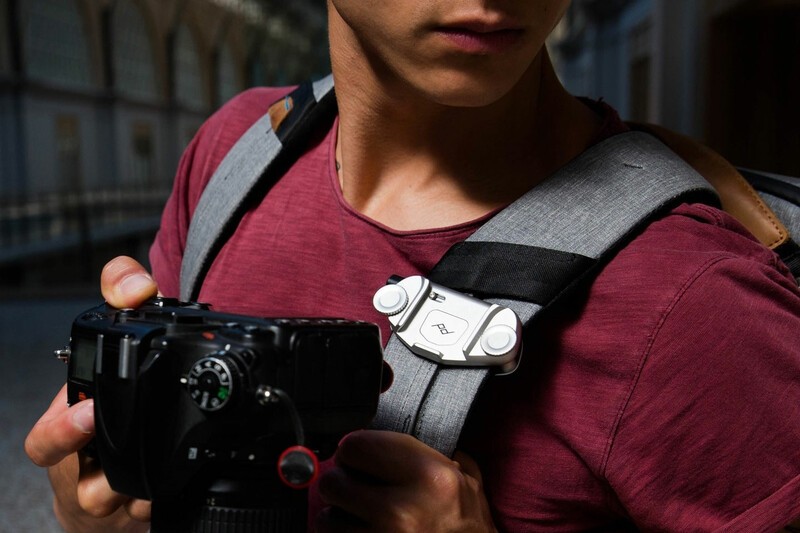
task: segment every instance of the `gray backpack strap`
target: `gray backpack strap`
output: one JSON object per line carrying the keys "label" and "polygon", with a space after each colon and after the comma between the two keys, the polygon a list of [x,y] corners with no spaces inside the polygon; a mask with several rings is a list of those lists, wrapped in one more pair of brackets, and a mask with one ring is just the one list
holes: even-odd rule
{"label": "gray backpack strap", "polygon": [[[277,179],[279,175],[264,179],[264,175],[273,170],[286,146],[303,145],[302,140],[318,121],[330,115],[330,109],[336,105],[333,99],[333,80],[331,75],[312,84],[302,85],[278,104],[286,107],[285,112],[280,114],[280,121],[274,130],[275,116],[271,110],[250,127],[227,154],[211,178],[199,201],[190,224],[181,266],[180,281],[180,298],[186,301],[196,299],[203,279],[216,253],[239,222],[247,200],[257,185],[262,187]],[[331,103],[325,106],[316,105],[324,100]],[[276,168],[274,174],[280,174],[280,168]]]}
{"label": "gray backpack strap", "polygon": [[[467,240],[450,250],[430,275],[431,280],[446,286],[478,295],[502,295],[486,300],[514,309],[523,324],[528,324],[545,308],[583,280],[587,279],[625,243],[631,235],[660,213],[682,201],[713,200],[713,190],[705,180],[659,141],[647,134],[632,132],[612,137],[591,148],[491,219]],[[414,355],[393,335],[385,351],[385,357],[394,370],[395,377],[391,388],[382,395],[374,427],[409,433],[449,456],[454,452],[471,404],[490,373],[490,369],[446,367]],[[521,252],[524,260],[517,263]]]}
{"label": "gray backpack strap", "polygon": [[761,198],[766,202],[789,233],[790,238],[774,249],[791,271],[796,280],[800,285],[800,248],[798,244],[800,236],[800,177],[787,176],[744,168],[738,168],[738,170],[756,190]]}

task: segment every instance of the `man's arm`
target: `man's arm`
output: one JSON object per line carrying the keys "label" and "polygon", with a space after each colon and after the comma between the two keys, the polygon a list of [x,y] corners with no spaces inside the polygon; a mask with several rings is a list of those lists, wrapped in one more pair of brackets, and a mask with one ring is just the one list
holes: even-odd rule
{"label": "man's arm", "polygon": [[[143,532],[149,529],[150,503],[130,498],[113,491],[97,461],[79,452],[94,436],[95,429],[93,400],[87,400],[71,406],[67,405],[66,384],[56,396],[49,408],[31,430],[25,441],[25,451],[35,464],[48,468],[48,474],[54,493],[54,512],[61,525],[69,532]],[[104,298],[114,307],[135,307],[148,298],[154,296],[157,290],[155,283],[143,267],[130,258],[121,257],[111,261],[105,268],[101,278],[101,286]]]}
{"label": "man's arm", "polygon": [[800,433],[800,385],[796,379],[800,372],[800,294],[785,270],[749,257],[710,254],[708,260],[682,287],[653,333],[642,367],[619,422],[605,472],[622,502],[641,527],[707,530],[767,531],[778,529],[800,515],[800,455],[797,444]]}

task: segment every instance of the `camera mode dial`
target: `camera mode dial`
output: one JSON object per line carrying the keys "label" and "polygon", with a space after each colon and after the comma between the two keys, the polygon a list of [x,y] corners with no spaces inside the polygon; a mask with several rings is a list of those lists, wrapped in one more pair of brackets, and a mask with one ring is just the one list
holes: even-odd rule
{"label": "camera mode dial", "polygon": [[235,393],[238,370],[235,363],[228,357],[221,354],[203,357],[194,363],[186,379],[187,388],[195,404],[203,410],[212,412],[222,409],[231,401],[231,397]]}

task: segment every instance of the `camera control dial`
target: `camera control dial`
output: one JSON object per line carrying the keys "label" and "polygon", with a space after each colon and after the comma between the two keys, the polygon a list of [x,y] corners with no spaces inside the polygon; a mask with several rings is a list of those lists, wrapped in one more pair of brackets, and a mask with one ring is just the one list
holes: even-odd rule
{"label": "camera control dial", "polygon": [[225,407],[229,403],[235,388],[235,379],[238,374],[235,363],[225,356],[206,356],[195,362],[186,379],[186,386],[194,402],[204,411],[217,411]]}

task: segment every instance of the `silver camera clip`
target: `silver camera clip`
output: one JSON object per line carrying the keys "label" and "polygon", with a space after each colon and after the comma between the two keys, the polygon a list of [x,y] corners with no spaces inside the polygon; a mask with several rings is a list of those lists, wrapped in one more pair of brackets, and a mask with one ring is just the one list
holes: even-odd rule
{"label": "silver camera clip", "polygon": [[415,354],[443,365],[460,366],[498,367],[498,374],[507,374],[516,370],[521,352],[522,325],[515,312],[508,308],[479,299],[434,283],[420,275],[404,278],[392,277],[387,285],[380,288],[373,297],[373,306],[388,318],[392,330],[405,345]]}

